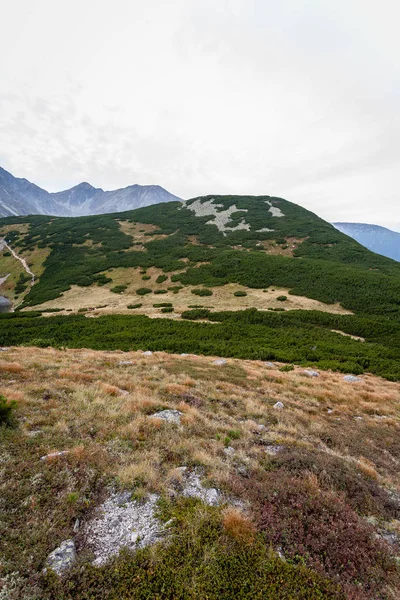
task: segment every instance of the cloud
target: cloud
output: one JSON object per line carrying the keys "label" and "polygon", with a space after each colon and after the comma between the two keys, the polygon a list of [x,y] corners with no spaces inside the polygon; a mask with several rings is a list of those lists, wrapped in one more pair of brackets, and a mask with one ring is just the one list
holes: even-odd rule
{"label": "cloud", "polygon": [[2,90],[0,96],[0,162],[4,167],[53,191],[87,180],[105,190],[135,183],[157,183],[185,198],[208,193],[275,194],[300,203],[329,220],[366,220],[390,226],[398,207],[398,174],[400,126],[398,115],[398,56],[400,43],[394,29],[400,8],[389,0],[380,5],[354,0],[331,2],[320,0],[273,2],[269,0],[183,0],[115,1],[98,0],[95,12],[89,3],[61,0],[56,4],[48,0],[17,0],[7,8],[8,24],[0,41],[0,52],[9,59],[1,65]]}

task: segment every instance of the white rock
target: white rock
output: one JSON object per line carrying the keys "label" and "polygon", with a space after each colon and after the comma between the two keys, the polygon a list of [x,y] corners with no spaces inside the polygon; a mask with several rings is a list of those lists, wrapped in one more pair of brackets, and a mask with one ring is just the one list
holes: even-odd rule
{"label": "white rock", "polygon": [[284,404],[281,402],[279,401],[274,404],[273,408],[278,409],[279,409],[279,410],[284,408]]}
{"label": "white rock", "polygon": [[174,423],[172,424],[180,425],[180,419],[183,414],[181,411],[171,409],[167,409],[167,410],[160,411],[150,416],[150,418],[154,418],[163,420],[169,423]]}
{"label": "white rock", "polygon": [[235,453],[235,449],[231,446],[227,446],[229,447],[224,448],[224,451],[225,455],[229,456],[233,456]]}
{"label": "white rock", "polygon": [[76,560],[76,552],[74,540],[70,539],[62,542],[59,547],[54,550],[48,557],[46,563],[47,567],[55,571],[58,575],[62,575],[62,573],[73,565]]}
{"label": "white rock", "polygon": [[64,450],[66,451],[60,451],[48,454],[41,457],[40,460],[46,460],[69,454],[71,452],[68,450]]}
{"label": "white rock", "polygon": [[272,362],[267,361],[263,363],[265,364],[264,365],[269,368],[275,368],[276,365]]}
{"label": "white rock", "polygon": [[221,366],[227,364],[227,361],[224,359],[218,359],[214,361],[213,360],[213,364],[218,365],[216,366]]}
{"label": "white rock", "polygon": [[273,455],[277,455],[283,448],[283,446],[275,445],[277,446],[271,445],[267,445],[269,446],[265,446],[264,451],[268,454]]}
{"label": "white rock", "polygon": [[358,377],[351,375],[346,375],[343,377],[344,381],[351,382],[357,382],[362,381],[362,379]]}
{"label": "white rock", "polygon": [[93,564],[98,565],[103,565],[113,556],[117,554],[124,547],[130,549],[141,548],[155,543],[165,529],[155,516],[156,507],[159,496],[153,493],[144,501],[131,501],[131,493],[114,494],[99,507],[94,518],[85,526],[85,536],[87,544],[92,550],[95,556]]}
{"label": "white rock", "polygon": [[152,356],[153,354],[153,352],[151,351],[147,351],[143,352],[143,355],[146,356]]}
{"label": "white rock", "polygon": [[119,364],[121,366],[128,365],[132,365],[135,363],[132,361],[127,360],[129,361],[120,361]]}
{"label": "white rock", "polygon": [[320,376],[318,372],[313,370],[307,369],[306,368],[303,372],[306,376],[311,377],[318,377]]}

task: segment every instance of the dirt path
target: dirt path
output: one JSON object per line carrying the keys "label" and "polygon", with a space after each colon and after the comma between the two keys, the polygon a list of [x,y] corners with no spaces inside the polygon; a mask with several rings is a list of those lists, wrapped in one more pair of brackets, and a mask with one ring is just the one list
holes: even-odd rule
{"label": "dirt path", "polygon": [[2,248],[6,247],[11,253],[16,260],[20,261],[26,272],[30,275],[31,279],[31,286],[34,284],[35,280],[35,276],[34,274],[29,267],[26,262],[26,260],[16,254],[16,253],[5,240],[6,239],[4,239],[0,241],[0,245]]}

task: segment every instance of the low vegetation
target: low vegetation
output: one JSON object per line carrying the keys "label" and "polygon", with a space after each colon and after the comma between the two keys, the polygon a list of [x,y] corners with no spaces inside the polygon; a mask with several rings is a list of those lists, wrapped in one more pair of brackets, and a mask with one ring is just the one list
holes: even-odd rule
{"label": "low vegetation", "polygon": [[[400,501],[395,491],[399,483],[399,385],[370,375],[351,385],[339,374],[321,371],[318,378],[308,377],[300,367],[282,373],[279,364],[234,360],[218,367],[213,358],[156,354],[27,348],[11,348],[2,354],[0,365],[0,394],[15,403],[15,428],[0,427],[2,455],[0,518],[0,584],[7,600],[86,600],[90,598],[253,598],[321,600],[393,600],[400,592],[400,582],[396,558],[400,552]],[[159,494],[158,515],[168,528],[168,537],[150,548],[120,554],[105,567],[93,567],[84,536],[73,531],[78,518],[81,527],[112,489],[130,490],[135,498],[145,499],[148,493]],[[201,471],[204,484],[219,488],[226,500],[215,508],[171,492],[179,482],[179,469],[182,465]],[[62,540],[77,538],[79,562],[62,579],[42,572],[47,556]],[[161,409],[177,409],[183,414],[179,428],[148,417]],[[40,458],[58,450],[67,452],[49,461]],[[278,400],[284,407],[279,410],[273,407]]]}

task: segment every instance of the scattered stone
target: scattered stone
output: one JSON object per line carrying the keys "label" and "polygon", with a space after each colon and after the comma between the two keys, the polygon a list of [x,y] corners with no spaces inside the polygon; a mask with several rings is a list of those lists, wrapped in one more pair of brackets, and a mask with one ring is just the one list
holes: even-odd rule
{"label": "scattered stone", "polygon": [[120,361],[118,364],[121,366],[133,365],[135,363],[132,361],[126,360],[124,361]]}
{"label": "scattered stone", "polygon": [[5,347],[1,347],[0,350],[0,352],[5,352],[9,351],[9,348]]}
{"label": "scattered stone", "polygon": [[122,389],[119,389],[119,394],[123,396],[129,395],[130,392],[126,390]]}
{"label": "scattered stone", "polygon": [[233,456],[235,453],[235,449],[231,446],[227,446],[229,447],[224,448],[224,450],[223,450],[226,456]]}
{"label": "scattered stone", "polygon": [[35,437],[43,433],[42,430],[32,430],[27,432],[28,437]]}
{"label": "scattered stone", "polygon": [[145,356],[152,356],[153,354],[153,352],[151,351],[144,351],[143,354]]}
{"label": "scattered stone", "polygon": [[213,360],[213,364],[217,365],[218,366],[226,365],[227,363],[228,362],[224,359],[218,359],[214,361]]}
{"label": "scattered stone", "polygon": [[180,425],[181,422],[180,419],[183,414],[181,411],[171,409],[167,409],[167,410],[160,411],[150,416],[150,418],[154,418],[163,420],[169,423],[174,423],[172,424]]}
{"label": "scattered stone", "polygon": [[280,410],[284,408],[284,404],[281,402],[279,401],[274,404],[273,408]]}
{"label": "scattered stone", "polygon": [[86,525],[85,532],[87,544],[92,550],[95,556],[93,565],[103,565],[113,556],[117,554],[124,547],[131,549],[142,548],[155,543],[166,530],[155,516],[156,504],[159,498],[158,494],[150,494],[145,501],[132,500],[129,492],[121,494],[114,494],[100,506],[94,519]]}
{"label": "scattered stone", "polygon": [[357,382],[362,381],[362,379],[358,377],[351,375],[346,375],[343,377],[344,381],[351,382]]}
{"label": "scattered stone", "polygon": [[186,357],[190,355],[186,353],[181,353],[180,357],[181,356],[182,357]]}
{"label": "scattered stone", "polygon": [[268,454],[273,455],[277,455],[283,448],[283,446],[277,445],[268,445],[264,447],[264,451]]}
{"label": "scattered stone", "polygon": [[308,369],[306,369],[303,372],[306,376],[311,377],[318,377],[321,375],[316,371]]}
{"label": "scattered stone", "polygon": [[363,420],[363,417],[361,416],[356,416],[355,415],[354,420]]}
{"label": "scattered stone", "polygon": [[68,450],[63,450],[65,451],[60,451],[48,454],[41,457],[40,460],[46,460],[69,454],[71,452]]}
{"label": "scattered stone", "polygon": [[74,524],[73,530],[75,534],[76,533],[77,533],[79,529],[80,523],[79,519],[77,518]]}
{"label": "scattered stone", "polygon": [[263,363],[265,364],[264,365],[269,368],[275,368],[276,365],[272,362],[267,361]]}
{"label": "scattered stone", "polygon": [[217,506],[221,500],[221,492],[215,488],[205,488],[202,484],[198,474],[195,470],[186,476],[187,470],[185,467],[185,471],[181,471],[185,477],[184,487],[182,493],[183,497],[195,497],[201,499],[206,504],[213,506]]}
{"label": "scattered stone", "polygon": [[333,413],[333,409],[329,408],[327,410],[328,415],[329,414]]}
{"label": "scattered stone", "polygon": [[63,541],[58,548],[55,549],[48,557],[46,563],[47,567],[51,569],[58,575],[62,575],[64,571],[68,569],[73,565],[76,560],[76,552],[74,540],[70,539],[69,540]]}

